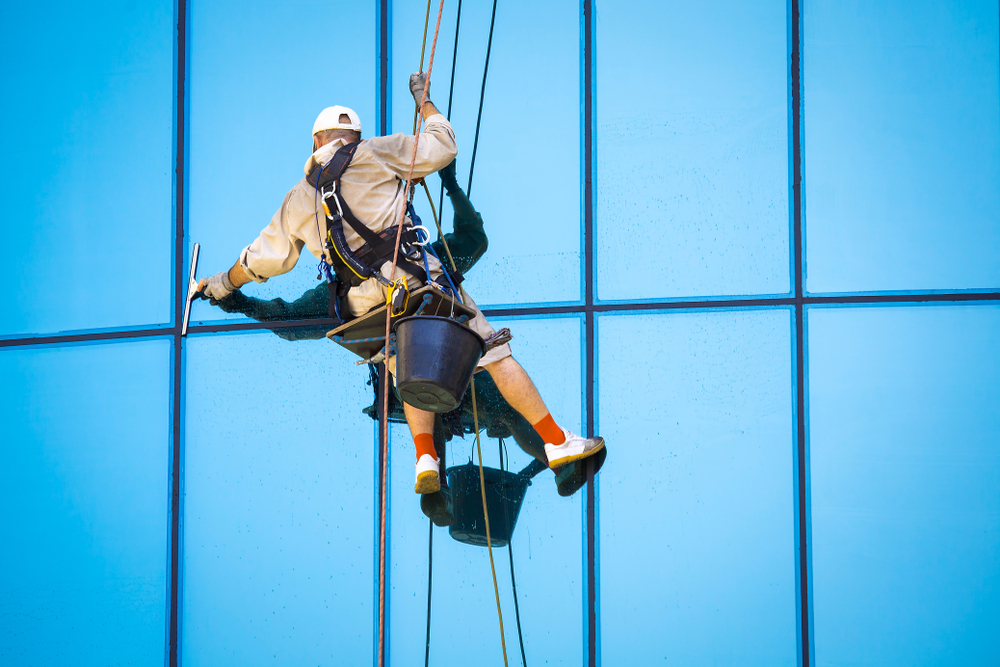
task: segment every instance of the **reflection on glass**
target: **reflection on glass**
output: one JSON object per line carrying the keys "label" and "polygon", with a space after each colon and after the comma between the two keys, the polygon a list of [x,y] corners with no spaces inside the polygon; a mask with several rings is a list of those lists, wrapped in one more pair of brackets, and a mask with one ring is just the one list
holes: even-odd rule
{"label": "reflection on glass", "polygon": [[[264,228],[288,191],[303,175],[302,166],[311,153],[311,128],[316,115],[324,108],[338,104],[353,108],[361,118],[364,136],[374,136],[378,131],[376,120],[377,61],[376,2],[338,3],[334,8],[307,0],[250,4],[224,0],[206,0],[191,8],[190,55],[189,239],[201,244],[201,266],[211,273],[230,267],[242,248]],[[293,298],[316,285],[315,261],[303,262],[285,279],[252,286],[252,294],[262,299]],[[216,320],[226,316],[202,302],[195,302],[191,321]],[[334,40],[323,37],[325,29],[337,32]]]}
{"label": "reflection on glass", "polygon": [[813,599],[816,664],[858,664],[894,667],[918,664],[974,665],[995,662],[1000,611],[1000,411],[1000,306],[897,307],[842,309],[813,308],[808,311],[809,377],[808,381]]}
{"label": "reflection on glass", "polygon": [[[390,658],[393,664],[422,665],[426,645],[429,517],[438,524],[451,523],[446,529],[434,527],[430,658],[433,663],[451,664],[475,655],[480,664],[502,664],[498,625],[485,534],[469,394],[457,411],[440,416],[435,433],[435,446],[447,466],[444,489],[437,494],[418,496],[413,493],[413,442],[400,414],[390,410],[392,426],[390,533]],[[508,653],[513,662],[520,651],[518,624],[528,662],[542,664],[579,665],[582,659],[581,594],[583,585],[579,488],[584,481],[577,465],[567,466],[557,475],[547,471],[540,437],[499,395],[487,372],[475,377],[487,498]],[[580,320],[576,317],[548,319],[496,321],[492,324],[513,329],[515,354],[532,375],[549,408],[570,430],[580,428]],[[560,637],[555,642],[550,631],[554,608],[559,610]]]}
{"label": "reflection on glass", "polygon": [[599,427],[610,442],[620,443],[599,478],[601,652],[604,664],[641,665],[653,664],[762,666],[797,665],[795,491],[791,320],[789,309],[603,316],[598,319]]}
{"label": "reflection on glass", "polygon": [[4,212],[7,275],[17,277],[0,298],[0,335],[55,332],[79,329],[146,326],[169,323],[171,316],[171,268],[173,111],[173,2],[162,0],[138,3],[115,0],[94,4],[58,0],[52,3],[4,3],[0,9],[0,85],[7,103],[0,105],[0,194]]}
{"label": "reflection on glass", "polygon": [[789,292],[788,59],[786,1],[749,2],[729,0],[681,4],[628,1],[602,4],[596,22],[596,146],[597,186],[596,235],[597,295],[602,300],[645,299],[727,295],[780,294]]}
{"label": "reflection on glass", "polygon": [[893,0],[878,3],[818,0],[804,10],[803,68],[805,129],[806,285],[809,292],[1000,288],[1000,50],[997,2],[979,0],[951,4],[934,0]]}
{"label": "reflection on glass", "polygon": [[370,664],[372,660],[374,441],[373,425],[361,412],[368,402],[363,376],[345,351],[323,339],[290,344],[268,333],[237,335],[189,337],[186,357],[183,633],[184,661],[187,665],[256,664]]}
{"label": "reflection on glass", "polygon": [[[471,196],[491,227],[504,231],[491,237],[491,250],[478,269],[481,277],[474,295],[481,307],[508,304],[580,301],[581,244],[579,2],[558,0],[541,3],[516,0],[498,4]],[[467,187],[475,135],[491,17],[492,3],[465,3],[461,6],[461,24],[450,117],[457,136],[459,183]],[[412,133],[414,105],[402,86],[420,66],[421,31],[412,29],[424,23],[426,3],[392,2],[392,132]],[[433,66],[431,96],[438,108],[447,115],[458,3],[446,3]],[[429,225],[432,217],[425,193],[420,191],[415,201],[420,215]],[[424,70],[427,66],[437,6],[433,5]],[[434,206],[439,206],[439,186],[432,182]],[[448,219],[450,204],[444,197],[442,216]]]}
{"label": "reflection on glass", "polygon": [[0,440],[0,503],[4,508],[4,548],[0,550],[0,661],[5,665],[61,665],[162,664],[167,623],[170,430],[170,342],[166,340],[0,350],[0,422],[5,430]]}

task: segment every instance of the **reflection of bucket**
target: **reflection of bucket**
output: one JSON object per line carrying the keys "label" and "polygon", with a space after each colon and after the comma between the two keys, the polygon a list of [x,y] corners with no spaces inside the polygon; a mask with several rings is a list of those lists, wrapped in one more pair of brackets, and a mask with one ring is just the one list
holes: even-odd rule
{"label": "reflection of bucket", "polygon": [[403,401],[415,407],[432,412],[449,412],[457,407],[466,391],[479,360],[485,352],[485,341],[468,327],[449,318],[433,316],[412,316],[400,320],[393,325],[397,339],[396,388]]}
{"label": "reflection of bucket", "polygon": [[[452,495],[454,519],[449,529],[451,537],[460,542],[485,547],[487,542],[478,466],[470,462],[466,465],[450,467],[447,471],[448,480]],[[486,501],[490,522],[490,532],[492,547],[503,547],[510,541],[528,484],[528,480],[514,473],[484,466],[483,471],[486,484]]]}

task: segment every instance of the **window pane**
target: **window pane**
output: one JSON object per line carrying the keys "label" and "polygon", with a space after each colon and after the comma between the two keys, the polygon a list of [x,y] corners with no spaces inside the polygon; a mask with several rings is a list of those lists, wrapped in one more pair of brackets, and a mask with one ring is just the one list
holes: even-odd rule
{"label": "window pane", "polygon": [[667,315],[603,316],[598,320],[600,429],[615,457],[600,475],[601,641],[605,664],[760,665],[797,665],[795,557],[794,430],[790,310],[759,310],[746,312],[674,313]]}
{"label": "window pane", "polygon": [[0,198],[4,209],[7,254],[4,271],[15,279],[2,292],[0,334],[44,333],[80,329],[145,326],[168,323],[171,317],[172,154],[173,148],[173,2],[161,1],[138,3],[113,0],[95,5],[61,1],[53,3],[4,3],[0,9],[0,83],[7,103],[0,105]]}
{"label": "window pane", "polygon": [[808,314],[809,366],[809,443],[811,463],[812,556],[815,651],[817,665],[876,665],[883,667],[923,664],[971,665],[993,663],[1000,647],[1000,518],[1000,352],[1000,306],[984,305],[839,309],[811,309]]}
{"label": "window pane", "polygon": [[894,0],[879,3],[821,0],[809,3],[804,12],[805,172],[807,283],[809,292],[951,289],[1000,287],[1000,85],[997,2],[978,0],[958,3],[935,0]]}
{"label": "window pane", "polygon": [[668,298],[719,295],[783,294],[789,291],[788,55],[786,1],[748,2],[725,0],[697,3],[642,3],[630,1],[602,4],[597,19],[597,245],[598,295],[601,300]]}
{"label": "window pane", "polygon": [[[516,0],[498,4],[471,199],[484,220],[491,246],[477,267],[470,291],[481,306],[550,302],[575,302],[581,299],[580,48],[580,2],[569,0],[553,0],[542,3]],[[492,3],[463,3],[451,118],[458,142],[457,174],[460,187],[467,189],[490,25]],[[392,95],[392,131],[412,133],[414,105],[406,83],[420,63],[421,40],[426,2],[393,2]],[[446,3],[432,73],[432,98],[442,114],[447,112],[455,34],[457,3]],[[426,195],[420,191],[414,203],[426,226],[434,226]],[[438,4],[433,2],[424,67],[426,71]],[[437,175],[427,179],[437,208],[441,185]],[[452,208],[446,195],[443,214],[445,231],[451,226]]]}
{"label": "window pane", "polygon": [[[584,581],[581,528],[581,491],[570,497],[559,497],[550,471],[542,468],[525,493],[511,539],[523,638],[528,663],[578,667],[583,661],[582,596]],[[453,540],[447,528],[434,528],[431,664],[503,665],[499,629],[487,548]],[[414,492],[414,444],[405,423],[392,426],[389,603],[391,665],[423,666],[427,614],[428,520],[420,510],[420,499]],[[576,316],[563,318],[491,321],[495,327],[509,326],[515,337],[512,343],[514,354],[531,376],[559,425],[580,433],[581,321]],[[484,467],[499,468],[499,442],[496,436],[506,430],[535,447],[528,423],[505,418],[497,401],[486,398],[495,386],[482,372],[477,377],[482,449]],[[493,548],[503,613],[507,651],[513,665],[520,653],[507,546]],[[449,440],[445,461],[454,474],[459,467],[473,462],[471,472],[478,481],[474,434]],[[505,470],[522,472],[535,460],[521,449],[513,437],[505,437]],[[451,484],[454,504],[481,511],[482,504],[477,485],[474,493],[461,493],[454,479]],[[492,536],[497,536],[498,513],[490,513]]]}
{"label": "window pane", "polygon": [[8,348],[0,353],[0,420],[5,426],[0,443],[0,503],[4,508],[4,548],[0,550],[0,619],[0,655],[5,665],[73,665],[100,667],[112,664],[158,665],[164,663],[169,562],[168,547],[170,433],[170,342],[163,339],[138,342],[39,348]]}
{"label": "window pane", "polygon": [[[255,240],[281,205],[287,192],[304,176],[303,167],[312,150],[312,126],[321,109],[338,104],[352,108],[361,116],[364,137],[376,135],[376,2],[337,3],[303,0],[275,3],[248,3],[231,0],[206,0],[191,9],[190,72],[189,241],[201,243],[199,276],[208,276],[233,266],[243,248]],[[249,284],[241,290],[249,296],[265,299],[280,297],[292,301],[317,285],[317,260],[305,249],[294,271],[261,284]],[[198,300],[192,311],[192,321],[238,318]]]}
{"label": "window pane", "polygon": [[327,340],[284,341],[270,333],[189,338],[186,359],[183,648],[185,665],[370,664],[372,647],[373,428],[361,409],[368,405],[367,373],[355,368],[344,351]]}

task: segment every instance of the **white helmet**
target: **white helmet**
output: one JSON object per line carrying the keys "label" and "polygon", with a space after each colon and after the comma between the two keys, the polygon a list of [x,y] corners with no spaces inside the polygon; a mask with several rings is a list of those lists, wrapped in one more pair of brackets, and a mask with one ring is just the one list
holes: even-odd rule
{"label": "white helmet", "polygon": [[[313,135],[320,131],[326,130],[337,129],[352,130],[360,133],[362,128],[360,119],[356,112],[349,108],[342,106],[333,106],[325,109],[318,116],[314,124],[313,131]],[[339,120],[341,115],[347,115],[350,121],[349,123],[343,123]]]}

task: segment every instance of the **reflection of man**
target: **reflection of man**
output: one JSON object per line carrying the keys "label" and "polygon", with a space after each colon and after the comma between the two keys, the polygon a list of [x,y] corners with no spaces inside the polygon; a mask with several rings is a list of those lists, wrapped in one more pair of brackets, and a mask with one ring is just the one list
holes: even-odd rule
{"label": "reflection of man", "polygon": [[[488,374],[479,374],[476,385],[480,427],[491,437],[507,438],[512,436],[522,449],[536,460],[525,473],[531,475],[547,467],[543,441],[530,424],[507,403]],[[455,161],[439,172],[454,209],[453,232],[444,235],[460,274],[467,274],[483,255],[489,245],[482,218],[457,183]],[[317,319],[328,317],[329,293],[324,283],[290,303],[282,299],[263,300],[247,296],[238,289],[220,300],[210,302],[228,313],[241,313],[261,322]],[[461,403],[453,412],[437,416],[433,432],[434,445],[439,461],[444,459],[447,442],[455,435],[463,436],[474,431],[469,390]],[[575,461],[556,470],[556,481],[559,494],[565,496],[574,494],[586,480],[582,461]],[[450,498],[441,494],[424,494],[421,501],[423,511],[441,526],[450,523]],[[313,327],[277,328],[274,333],[288,340],[312,340],[326,337],[328,326],[321,325]],[[402,421],[402,406],[393,391],[390,395],[389,415],[396,420]],[[443,242],[439,239],[431,245],[438,256],[445,254]],[[377,419],[374,406],[364,411]],[[442,474],[441,482],[446,486],[447,478]],[[597,455],[603,458],[606,454],[602,451]]]}
{"label": "reflection of man", "polygon": [[[233,267],[200,282],[198,287],[208,298],[221,299],[248,281],[260,282],[292,270],[303,246],[352,282],[345,299],[349,313],[356,317],[386,303],[387,282],[393,278],[392,258],[378,250],[380,239],[392,236],[406,205],[404,182],[411,170],[413,178],[422,178],[453,162],[457,150],[451,126],[427,98],[419,110],[426,121],[426,131],[418,137],[399,134],[361,141],[361,125],[356,113],[344,107],[329,107],[319,115],[313,129],[313,152],[305,166],[306,177],[291,190],[270,223],[252,244],[246,247]],[[487,351],[477,366],[488,370],[501,394],[533,427],[544,443],[549,464],[552,469],[588,457],[605,448],[603,438],[583,438],[557,426],[529,376],[511,355],[509,344]],[[423,494],[439,491],[440,462],[433,446],[435,414],[404,404],[404,413],[417,449],[415,492]],[[494,332],[471,298],[463,292],[463,302],[477,313],[467,324],[484,338]],[[405,278],[411,290],[420,287],[422,268],[413,263],[401,263],[396,272]],[[417,105],[421,104],[426,83],[424,74],[413,74],[409,83]],[[442,276],[441,264],[429,254],[422,257],[428,281]],[[320,183],[325,169],[336,174],[335,189],[320,193],[312,183]],[[334,204],[344,216],[333,216],[323,210]],[[332,225],[348,222],[334,236]],[[350,270],[360,279],[356,283],[350,276]]]}

